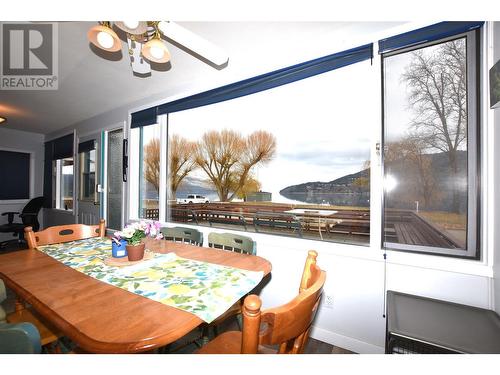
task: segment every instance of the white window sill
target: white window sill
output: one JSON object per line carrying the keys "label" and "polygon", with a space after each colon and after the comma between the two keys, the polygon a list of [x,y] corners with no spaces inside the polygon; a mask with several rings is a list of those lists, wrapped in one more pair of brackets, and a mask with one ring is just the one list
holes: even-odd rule
{"label": "white window sill", "polygon": [[[383,256],[384,252],[380,247],[376,247],[329,242],[325,242],[298,238],[281,236],[275,236],[267,234],[230,230],[222,228],[209,227],[169,222],[167,223],[162,223],[162,226],[183,226],[203,231],[205,243],[209,232],[229,232],[237,234],[251,236],[258,244],[258,246],[280,248],[290,251],[301,251],[313,249],[333,256],[353,258],[367,261],[384,262]],[[387,250],[387,263],[403,265],[413,267],[466,274],[471,275],[489,277],[493,277],[493,268],[485,262],[480,260],[445,257],[437,255],[419,254]],[[483,249],[483,254],[488,250]]]}

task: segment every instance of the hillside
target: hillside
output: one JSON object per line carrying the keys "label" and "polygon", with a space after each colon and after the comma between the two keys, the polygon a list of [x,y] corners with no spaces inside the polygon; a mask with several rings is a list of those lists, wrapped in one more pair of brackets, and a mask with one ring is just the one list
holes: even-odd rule
{"label": "hillside", "polygon": [[343,205],[369,207],[369,185],[365,186],[356,185],[354,182],[360,178],[369,178],[369,170],[367,169],[356,173],[344,176],[329,182],[308,182],[296,185],[290,186],[280,190],[280,194],[286,198],[313,204],[320,204]]}
{"label": "hillside", "polygon": [[[348,205],[365,207],[369,206],[369,184],[358,183],[363,179],[369,178],[370,170],[366,169],[356,173],[347,175],[328,182],[315,181],[289,186],[281,190],[280,194],[286,198],[313,204]],[[451,206],[455,189],[462,189],[457,191],[460,202],[459,212],[465,212],[467,201],[466,178],[467,152],[458,150],[457,155],[459,179],[454,179],[450,171],[448,157],[443,153],[427,154],[430,161],[428,173],[431,177],[432,190],[431,199],[428,209],[448,211]],[[415,209],[415,201],[419,201],[419,207],[425,208],[420,177],[416,169],[403,160],[397,160],[386,165],[386,173],[391,175],[398,181],[397,185],[386,200],[386,205],[393,208],[410,209]]]}

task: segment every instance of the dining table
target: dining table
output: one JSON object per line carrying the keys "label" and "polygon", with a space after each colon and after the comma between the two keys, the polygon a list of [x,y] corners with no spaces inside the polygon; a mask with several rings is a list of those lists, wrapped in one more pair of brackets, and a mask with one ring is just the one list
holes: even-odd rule
{"label": "dining table", "polygon": [[[181,338],[203,323],[203,319],[194,314],[128,291],[97,279],[68,266],[39,250],[30,249],[0,255],[0,277],[16,295],[30,305],[43,318],[59,330],[84,351],[91,353],[137,353],[151,351],[165,346]],[[262,272],[263,277],[271,273],[271,263],[262,257],[181,243],[148,238],[144,240],[148,250],[154,253],[166,254],[173,253],[177,256],[186,259],[244,270]]]}

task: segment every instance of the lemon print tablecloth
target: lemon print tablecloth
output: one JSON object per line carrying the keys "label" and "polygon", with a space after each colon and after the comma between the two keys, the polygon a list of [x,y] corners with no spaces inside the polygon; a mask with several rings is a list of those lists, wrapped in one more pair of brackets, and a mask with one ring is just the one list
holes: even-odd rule
{"label": "lemon print tablecloth", "polygon": [[264,272],[256,272],[178,257],[175,253],[163,254],[155,254],[154,258],[131,266],[123,267],[107,266],[103,261],[111,255],[111,239],[93,238],[84,240],[38,247],[39,250],[68,266],[76,270],[101,281],[162,303],[194,314],[207,323],[211,322],[221,315],[238,300],[253,289],[261,280]]}

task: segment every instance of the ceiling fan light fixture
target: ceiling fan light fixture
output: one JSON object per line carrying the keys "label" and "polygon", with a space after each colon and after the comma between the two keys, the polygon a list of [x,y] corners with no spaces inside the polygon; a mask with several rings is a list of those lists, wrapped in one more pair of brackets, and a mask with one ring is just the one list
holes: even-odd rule
{"label": "ceiling fan light fixture", "polygon": [[109,52],[116,52],[122,49],[121,42],[115,32],[111,28],[109,24],[104,24],[97,25],[93,27],[89,30],[87,35],[90,42],[99,48],[105,50]]}
{"label": "ceiling fan light fixture", "polygon": [[165,43],[160,39],[154,38],[145,43],[142,49],[142,53],[145,58],[150,61],[156,63],[167,63],[170,59],[170,54]]}
{"label": "ceiling fan light fixture", "polygon": [[147,32],[147,22],[143,21],[135,21],[129,20],[127,21],[118,21],[113,23],[118,27],[118,28],[127,33],[134,35],[139,35],[143,34]]}

